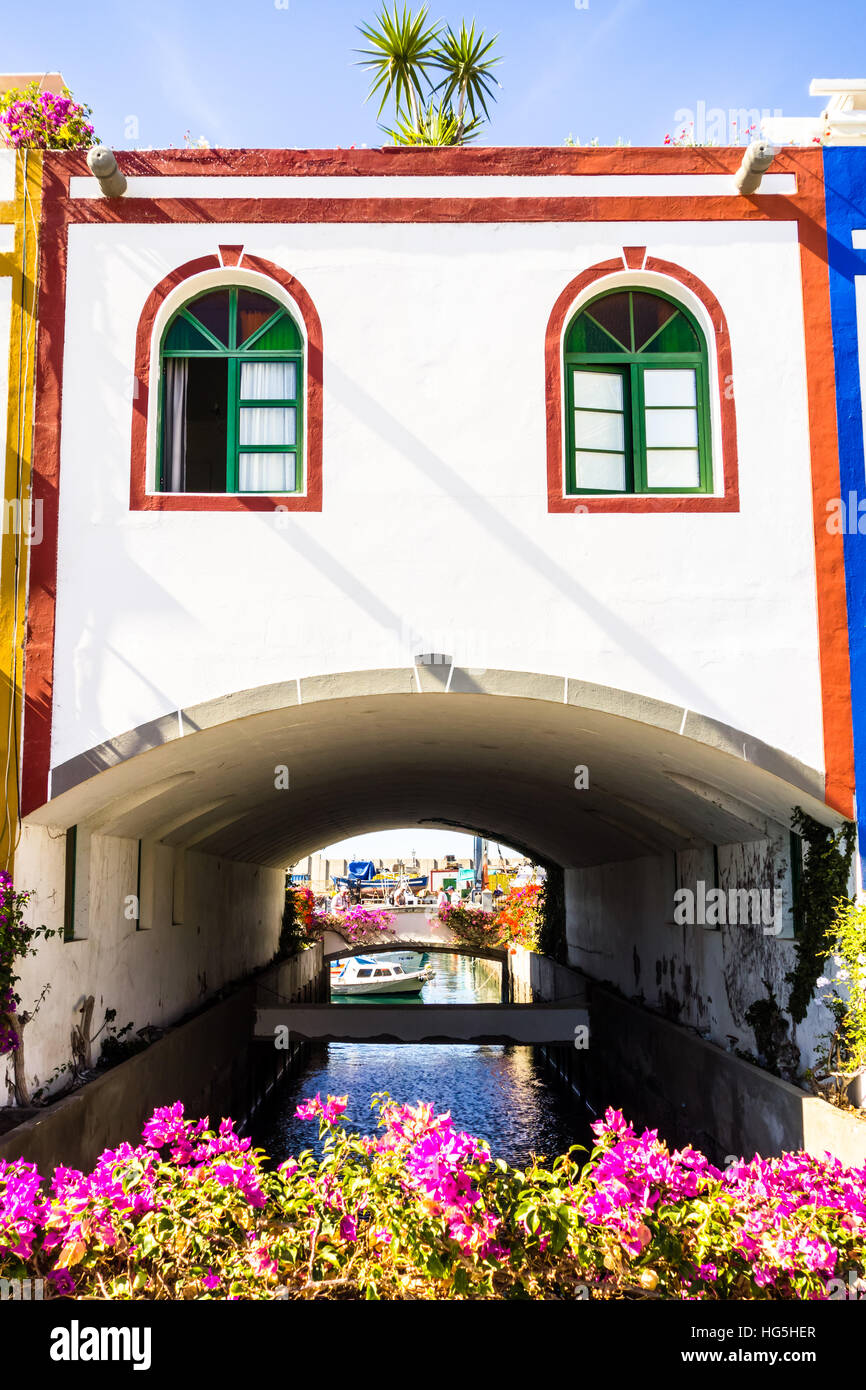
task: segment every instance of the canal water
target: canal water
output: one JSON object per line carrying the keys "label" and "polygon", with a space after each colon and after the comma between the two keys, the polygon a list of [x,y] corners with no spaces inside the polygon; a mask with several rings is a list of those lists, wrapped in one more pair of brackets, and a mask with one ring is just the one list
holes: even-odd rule
{"label": "canal water", "polygon": [[[374,1132],[376,1120],[369,1106],[372,1093],[386,1091],[400,1103],[432,1102],[437,1112],[450,1111],[456,1126],[488,1141],[493,1154],[519,1167],[534,1153],[552,1157],[578,1142],[591,1147],[590,1117],[571,1091],[556,1082],[537,1049],[519,1045],[425,1045],[332,1043],[314,1045],[303,1071],[283,1082],[275,1096],[257,1116],[251,1131],[252,1141],[278,1163],[303,1148],[318,1148],[316,1123],[296,1119],[295,1109],[302,1100],[316,1094],[348,1095],[347,1117],[359,1132]],[[498,967],[464,957],[435,954],[423,959],[437,972],[416,1003],[444,1003],[499,1002]],[[413,996],[391,996],[392,1002],[410,1003]]]}

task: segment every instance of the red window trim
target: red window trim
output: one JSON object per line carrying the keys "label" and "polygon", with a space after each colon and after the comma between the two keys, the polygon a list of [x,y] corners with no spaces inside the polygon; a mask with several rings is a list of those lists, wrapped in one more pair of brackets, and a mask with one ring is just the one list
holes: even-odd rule
{"label": "red window trim", "polygon": [[[322,510],[322,439],[323,357],[321,321],[309,294],[297,279],[277,265],[258,256],[244,253],[241,247],[225,246],[216,254],[197,258],[173,270],[152,290],[141,313],[137,329],[135,356],[135,387],[131,439],[130,507],[131,511],[272,512],[276,510],[309,512]],[[254,271],[275,281],[291,296],[303,319],[307,337],[306,378],[306,495],[207,495],[187,493],[148,493],[147,488],[147,452],[151,354],[155,319],[164,300],[183,282],[206,271],[231,266]]]}
{"label": "red window trim", "polygon": [[[556,301],[546,328],[545,350],[548,512],[585,513],[733,512],[739,510],[739,490],[736,421],[733,392],[724,385],[732,381],[730,340],[726,320],[718,301],[706,285],[684,267],[653,257],[645,257],[644,248],[626,247],[621,258],[608,260],[586,269],[569,282]],[[715,335],[721,430],[722,464],[725,488],[722,495],[665,496],[638,494],[614,496],[569,495],[565,493],[562,415],[563,385],[562,360],[562,332],[577,297],[591,284],[613,274],[640,268],[661,274],[685,286],[701,301],[709,316]]]}

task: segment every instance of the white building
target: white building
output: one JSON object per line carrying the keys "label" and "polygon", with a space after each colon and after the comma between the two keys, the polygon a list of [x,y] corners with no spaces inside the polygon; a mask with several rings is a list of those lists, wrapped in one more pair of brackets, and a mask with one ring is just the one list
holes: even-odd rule
{"label": "white building", "polygon": [[[79,154],[47,156],[42,237],[36,463],[46,539],[32,557],[24,751],[25,829],[16,876],[35,891],[34,916],[67,932],[26,966],[25,993],[54,980],[26,1047],[28,1070],[43,1077],[60,1059],[82,995],[140,1025],[164,1022],[274,952],[286,866],[343,837],[393,825],[453,826],[486,834],[565,868],[570,961],[719,1039],[753,1045],[744,1010],[791,967],[790,815],[796,804],[829,824],[851,814],[851,744],[842,542],[823,527],[824,500],[839,492],[826,271],[817,239],[824,221],[820,149],[781,152],[754,198],[735,193],[738,149],[174,152],[121,154],[128,192],[106,200]],[[775,927],[675,925],[674,887],[779,888],[783,903]],[[816,1005],[797,1037],[806,1052],[820,1023]]]}

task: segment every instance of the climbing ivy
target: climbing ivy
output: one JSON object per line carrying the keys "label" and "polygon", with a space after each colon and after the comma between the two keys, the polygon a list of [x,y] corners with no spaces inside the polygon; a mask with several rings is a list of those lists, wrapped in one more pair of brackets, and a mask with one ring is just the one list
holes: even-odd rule
{"label": "climbing ivy", "polygon": [[830,950],[826,935],[840,900],[850,903],[848,888],[855,837],[855,824],[846,821],[838,830],[820,824],[799,807],[795,807],[791,824],[807,847],[799,887],[798,931],[795,939],[796,965],[785,977],[791,988],[787,1009],[795,1023],[801,1022],[805,1016]]}
{"label": "climbing ivy", "polygon": [[745,1014],[746,1021],[753,1029],[759,1054],[759,1064],[775,1075],[790,1081],[796,1080],[799,1068],[800,1056],[799,1050],[789,1036],[790,1021],[780,1007],[768,979],[763,980],[768,997],[754,1001]]}
{"label": "climbing ivy", "polygon": [[539,900],[541,911],[541,924],[538,949],[541,953],[551,957],[561,964],[567,964],[567,952],[564,871],[560,865],[547,861],[543,865],[546,872],[545,880]]}

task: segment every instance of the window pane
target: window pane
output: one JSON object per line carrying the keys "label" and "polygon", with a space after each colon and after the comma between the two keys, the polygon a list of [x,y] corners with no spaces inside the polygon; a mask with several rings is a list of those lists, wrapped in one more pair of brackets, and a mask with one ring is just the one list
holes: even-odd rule
{"label": "window pane", "polygon": [[625,455],[621,454],[578,451],[576,455],[576,486],[580,488],[625,491]]}
{"label": "window pane", "polygon": [[698,487],[700,483],[699,455],[697,450],[676,450],[648,449],[646,454],[647,466],[647,486],[652,488],[667,487]]}
{"label": "window pane", "polygon": [[240,453],[239,458],[239,490],[253,492],[291,492],[296,490],[296,456],[292,453],[277,453],[273,454],[257,453],[250,454]]}
{"label": "window pane", "polygon": [[573,373],[574,406],[598,409],[623,410],[623,382],[620,374],[611,372],[605,373],[578,370]]}
{"label": "window pane", "polygon": [[242,362],[240,372],[240,396],[242,400],[294,400],[296,395],[296,364],[292,362]]}
{"label": "window pane", "polygon": [[267,445],[271,446],[292,445],[296,442],[296,412],[294,408],[241,408],[240,413],[240,434],[239,441],[241,445]]}
{"label": "window pane", "polygon": [[223,345],[228,345],[229,321],[229,291],[217,291],[201,297],[187,306],[187,311],[202,323]]}
{"label": "window pane", "polygon": [[587,313],[629,351],[631,340],[629,301],[629,292],[622,292],[607,295],[587,306]]}
{"label": "window pane", "polygon": [[679,409],[649,409],[645,411],[646,425],[646,443],[648,448],[657,447],[696,447],[698,442],[697,412],[693,410]]}
{"label": "window pane", "polygon": [[255,352],[276,350],[287,351],[299,349],[302,345],[300,333],[288,314],[284,314],[261,338],[255,340],[250,350]]}
{"label": "window pane", "polygon": [[237,345],[240,346],[282,307],[267,297],[248,289],[240,288],[238,292],[238,308]]}
{"label": "window pane", "polygon": [[575,446],[580,449],[598,449],[622,451],[624,447],[623,418],[621,414],[583,410],[575,410]]}
{"label": "window pane", "polygon": [[599,326],[585,313],[580,313],[570,328],[566,341],[566,351],[570,352],[603,353],[614,354],[623,352],[623,346]]}
{"label": "window pane", "polygon": [[192,322],[181,314],[176,318],[169,331],[165,340],[165,348],[176,351],[203,350],[218,352],[210,339],[206,337]]}
{"label": "window pane", "polygon": [[701,349],[701,345],[694,330],[684,314],[678,312],[665,325],[655,338],[646,345],[645,350],[648,354],[661,353],[698,353]]}
{"label": "window pane", "polygon": [[651,336],[678,312],[674,305],[658,296],[643,292],[634,292],[633,297],[635,351],[639,351]]}
{"label": "window pane", "polygon": [[[222,356],[172,360],[176,375],[172,379],[166,374],[163,403],[164,408],[165,452],[163,463],[164,486],[166,490],[209,493],[226,492],[227,462],[227,412],[228,384],[227,361]],[[185,388],[181,400],[181,385]],[[179,442],[183,436],[182,450]]]}
{"label": "window pane", "polygon": [[696,374],[692,368],[686,369],[655,369],[645,370],[643,378],[645,403],[648,407],[681,406],[696,406]]}

